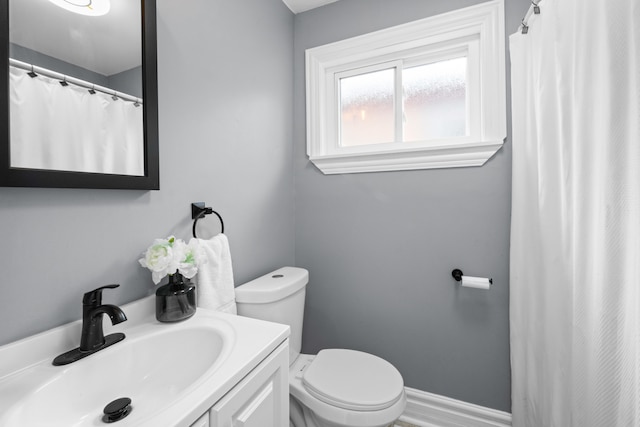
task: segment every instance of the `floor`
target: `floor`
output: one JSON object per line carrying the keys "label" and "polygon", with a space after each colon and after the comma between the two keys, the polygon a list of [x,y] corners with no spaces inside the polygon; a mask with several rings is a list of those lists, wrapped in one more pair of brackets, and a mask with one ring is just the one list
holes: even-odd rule
{"label": "floor", "polygon": [[396,421],[393,427],[421,427],[419,426],[405,422],[400,421]]}

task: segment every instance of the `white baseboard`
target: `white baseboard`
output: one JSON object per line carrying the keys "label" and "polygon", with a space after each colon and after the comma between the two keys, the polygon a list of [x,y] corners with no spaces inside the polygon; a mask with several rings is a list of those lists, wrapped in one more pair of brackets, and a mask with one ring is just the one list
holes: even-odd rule
{"label": "white baseboard", "polygon": [[438,395],[406,387],[407,406],[399,420],[422,427],[512,427],[511,414]]}

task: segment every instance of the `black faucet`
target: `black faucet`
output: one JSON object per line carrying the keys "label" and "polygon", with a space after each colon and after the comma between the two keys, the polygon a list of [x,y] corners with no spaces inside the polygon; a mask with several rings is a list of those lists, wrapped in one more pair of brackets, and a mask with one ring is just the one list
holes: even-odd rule
{"label": "black faucet", "polygon": [[54,366],[65,365],[74,362],[112,345],[124,339],[125,335],[122,333],[116,333],[104,336],[102,315],[105,314],[109,316],[113,325],[120,323],[127,320],[126,316],[120,308],[114,305],[106,304],[102,305],[102,290],[117,288],[119,284],[113,284],[101,287],[89,292],[85,293],[83,297],[83,319],[80,346],[56,357],[53,362]]}

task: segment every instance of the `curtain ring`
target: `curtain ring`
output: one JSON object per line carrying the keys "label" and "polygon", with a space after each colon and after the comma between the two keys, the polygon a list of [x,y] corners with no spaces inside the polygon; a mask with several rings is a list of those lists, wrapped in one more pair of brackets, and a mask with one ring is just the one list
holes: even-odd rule
{"label": "curtain ring", "polygon": [[528,34],[529,27],[528,27],[523,18],[522,23],[522,29],[521,33],[524,35]]}
{"label": "curtain ring", "polygon": [[63,80],[61,81],[60,82],[61,86],[65,87],[68,86],[68,82],[66,80],[66,76],[63,76]]}
{"label": "curtain ring", "polygon": [[538,3],[533,0],[531,0],[531,2],[533,6],[533,10],[536,15],[540,14],[541,12],[541,10]]}
{"label": "curtain ring", "polygon": [[27,74],[32,78],[34,78],[38,76],[35,72],[34,69],[34,67],[31,63],[31,71],[28,73]]}

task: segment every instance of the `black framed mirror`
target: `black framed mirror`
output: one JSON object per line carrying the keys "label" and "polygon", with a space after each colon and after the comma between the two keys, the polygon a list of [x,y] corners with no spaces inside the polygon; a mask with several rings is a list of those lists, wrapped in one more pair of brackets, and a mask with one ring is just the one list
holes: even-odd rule
{"label": "black framed mirror", "polygon": [[[139,0],[139,10],[141,57],[141,99],[121,91],[112,90],[107,86],[95,84],[91,81],[56,72],[50,74],[55,87],[71,87],[85,98],[97,99],[96,92],[103,97],[110,97],[117,106],[125,105],[132,110],[137,109],[142,125],[139,151],[137,172],[125,173],[118,171],[98,172],[88,169],[61,168],[56,165],[47,167],[25,165],[16,160],[17,150],[14,143],[12,161],[12,129],[17,132],[11,114],[16,104],[11,97],[16,94],[14,75],[15,64],[19,63],[24,74],[40,74],[32,80],[46,80],[42,75],[48,76],[49,69],[34,67],[33,62],[10,60],[10,55],[14,56],[17,48],[22,52],[34,53],[34,49],[28,49],[11,42],[15,32],[10,28],[19,4],[14,2],[23,0],[0,0],[0,57],[3,61],[0,71],[0,165],[0,186],[11,187],[88,188],[158,190],[159,185],[158,122],[157,65],[156,6],[156,0]],[[38,127],[46,132],[58,121],[49,118],[44,120],[26,119],[27,128]],[[58,147],[50,141],[45,141],[46,150],[53,153],[60,153]],[[111,10],[116,12],[124,0],[111,0]],[[57,7],[54,0],[39,0],[43,7]],[[86,39],[85,35],[78,33],[77,29],[67,30],[76,39]],[[82,27],[88,29],[100,28],[95,19]],[[101,57],[92,49],[82,53],[86,57]],[[74,5],[97,4],[93,2],[74,1],[65,3]],[[53,14],[49,11],[43,19],[49,20]],[[22,139],[27,141],[31,132],[26,132]],[[34,38],[33,31],[26,31],[30,38]],[[29,151],[25,150],[23,157],[29,158]],[[14,12],[10,10],[11,4],[17,5]],[[57,107],[57,114],[67,109]],[[83,117],[75,117],[76,121],[84,121]],[[109,156],[119,156],[122,149],[118,152]],[[32,26],[41,26],[36,21]],[[101,146],[107,145],[101,140]],[[31,78],[22,76],[27,81]],[[61,41],[62,46],[67,42]],[[123,3],[132,3],[127,0]]]}

